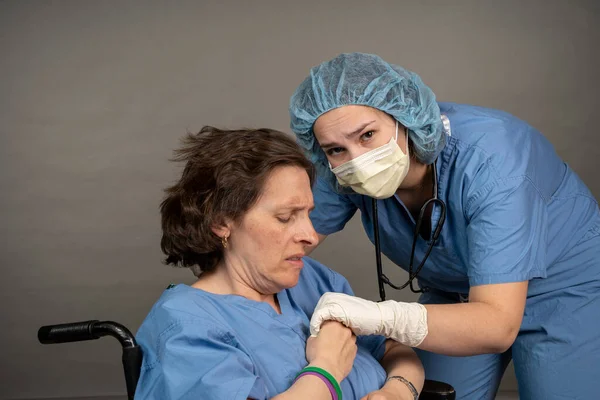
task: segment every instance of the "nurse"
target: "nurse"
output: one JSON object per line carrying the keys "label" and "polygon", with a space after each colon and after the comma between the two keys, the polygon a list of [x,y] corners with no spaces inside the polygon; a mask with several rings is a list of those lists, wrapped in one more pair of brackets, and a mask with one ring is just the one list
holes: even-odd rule
{"label": "nurse", "polygon": [[[324,294],[311,320],[311,332],[315,336],[324,320],[338,320],[358,334],[381,334],[417,349],[428,378],[452,383],[460,399],[493,399],[506,366],[513,358],[521,399],[598,399],[597,384],[600,376],[600,215],[597,201],[577,175],[559,158],[550,142],[530,125],[504,112],[467,105],[437,102],[433,92],[413,73],[371,54],[344,54],[313,68],[290,99],[291,128],[319,173],[313,189],[315,208],[310,217],[322,243],[326,236],[342,230],[358,209],[368,238],[375,243],[375,223],[382,252],[397,265],[409,271],[412,279],[422,259],[427,258],[416,278],[422,293],[418,303],[387,301],[377,303],[342,294]],[[411,267],[411,246],[416,228],[413,262]],[[374,201],[379,213],[375,222]]]}

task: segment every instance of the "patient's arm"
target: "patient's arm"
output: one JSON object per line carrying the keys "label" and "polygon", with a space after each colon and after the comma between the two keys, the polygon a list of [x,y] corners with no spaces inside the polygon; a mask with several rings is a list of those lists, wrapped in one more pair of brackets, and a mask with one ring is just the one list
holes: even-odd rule
{"label": "patient's arm", "polygon": [[288,390],[272,398],[272,400],[294,400],[298,399],[331,400],[332,397],[327,387],[319,377],[309,375],[305,375],[297,380]]}
{"label": "patient's arm", "polygon": [[[386,346],[384,355],[380,362],[386,372],[388,377],[395,376],[400,376],[411,382],[420,394],[424,383],[424,371],[420,360],[416,354],[411,348],[389,339],[386,342]],[[396,379],[390,379],[379,391],[395,394],[403,399],[413,399],[413,395],[406,384]]]}
{"label": "patient's arm", "polygon": [[[317,337],[310,337],[307,342],[306,351],[306,356],[309,366],[322,368],[333,376],[338,383],[345,379],[352,369],[357,350],[356,339],[351,330],[340,323],[336,322],[327,324]],[[288,390],[276,396],[271,400],[298,400],[302,399],[327,400],[331,399],[331,395],[326,385],[321,378],[309,375],[300,377]]]}

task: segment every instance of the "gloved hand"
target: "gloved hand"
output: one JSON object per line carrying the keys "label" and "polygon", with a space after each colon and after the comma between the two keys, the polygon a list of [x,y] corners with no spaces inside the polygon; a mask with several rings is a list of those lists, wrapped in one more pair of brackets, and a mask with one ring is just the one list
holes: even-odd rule
{"label": "gloved hand", "polygon": [[327,320],[335,320],[350,328],[357,335],[381,335],[411,347],[416,347],[421,344],[428,333],[427,318],[427,310],[423,305],[416,303],[395,302],[391,300],[378,303],[345,294],[328,292],[322,295],[315,309],[310,322],[311,337],[317,335],[323,322]]}

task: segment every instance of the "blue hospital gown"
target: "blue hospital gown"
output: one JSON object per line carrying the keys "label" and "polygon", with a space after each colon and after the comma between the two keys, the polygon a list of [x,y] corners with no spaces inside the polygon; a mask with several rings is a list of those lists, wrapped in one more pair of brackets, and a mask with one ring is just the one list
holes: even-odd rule
{"label": "blue hospital gown", "polygon": [[[298,372],[308,364],[305,355],[306,342],[309,336],[309,321],[315,306],[322,294],[329,291],[353,294],[345,278],[306,256],[298,284],[277,294],[282,313],[278,315],[270,305],[234,295],[217,295],[182,284],[167,289],[153,307],[137,333],[137,339],[143,351],[143,364],[135,398],[163,400],[187,399],[244,400],[248,398],[267,399],[287,390]],[[362,336],[357,339],[358,350],[351,373],[341,383],[344,399],[358,399],[384,385],[386,374],[379,362],[385,350],[385,338],[380,336]]]}
{"label": "blue hospital gown", "polygon": [[[454,303],[467,295],[471,286],[524,281],[529,281],[528,297],[521,331],[512,351],[522,399],[599,398],[591,382],[600,379],[600,217],[597,201],[577,175],[558,156],[549,141],[528,124],[504,112],[479,107],[449,103],[439,103],[442,114],[448,117],[450,125],[446,144],[435,164],[438,175],[437,196],[447,204],[447,217],[439,239],[419,275],[419,284],[432,289],[419,300],[424,303]],[[491,399],[510,354],[455,358],[419,352],[428,378],[446,381],[457,387],[458,398]],[[341,230],[358,209],[367,235],[373,241],[373,220],[371,198],[358,194],[342,195],[335,193],[324,180],[319,178],[314,188],[315,206],[311,219],[317,232],[327,235]],[[415,224],[414,220],[398,196],[378,201],[381,247],[383,253],[398,266],[407,269]],[[419,236],[415,257],[415,268],[422,259],[430,242]],[[435,229],[441,210],[435,205],[430,224]]]}

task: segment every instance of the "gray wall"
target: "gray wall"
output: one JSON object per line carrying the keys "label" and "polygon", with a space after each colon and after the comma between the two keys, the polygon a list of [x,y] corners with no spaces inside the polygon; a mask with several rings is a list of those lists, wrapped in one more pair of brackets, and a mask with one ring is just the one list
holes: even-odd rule
{"label": "gray wall", "polygon": [[[598,161],[600,154],[598,123],[600,9],[596,0],[584,1],[348,1],[176,1],[15,1],[0,1],[0,259],[2,286],[0,293],[0,398],[21,398],[123,394],[119,344],[108,339],[90,343],[43,347],[36,342],[36,329],[43,324],[89,319],[114,319],[136,330],[159,293],[169,282],[192,282],[190,273],[160,265],[158,208],[162,189],[173,180],[179,169],[167,161],[180,136],[207,123],[224,127],[265,126],[288,131],[287,105],[290,94],[312,66],[345,51],[372,52],[420,73],[441,99],[504,109],[526,120],[544,132],[568,162],[599,197]],[[373,251],[355,218],[346,231],[331,237],[314,253],[317,258],[346,275],[360,296],[377,299]],[[514,378],[507,377],[504,388],[515,388]],[[394,294],[401,300],[415,299],[409,293]],[[388,271],[399,270],[387,263]]]}

